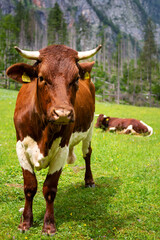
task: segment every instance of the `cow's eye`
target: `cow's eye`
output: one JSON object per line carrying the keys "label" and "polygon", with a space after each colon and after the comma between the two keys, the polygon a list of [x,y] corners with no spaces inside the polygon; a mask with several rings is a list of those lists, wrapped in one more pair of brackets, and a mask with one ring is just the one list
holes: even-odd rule
{"label": "cow's eye", "polygon": [[72,85],[78,85],[79,77],[78,75],[77,79],[76,77],[72,83]]}
{"label": "cow's eye", "polygon": [[79,78],[79,76],[78,76],[75,81],[76,84],[78,84]]}
{"label": "cow's eye", "polygon": [[42,76],[38,77],[41,83],[43,80],[44,80]]}
{"label": "cow's eye", "polygon": [[69,85],[69,87],[74,87],[74,89],[78,90],[79,86],[79,76],[75,78]]}

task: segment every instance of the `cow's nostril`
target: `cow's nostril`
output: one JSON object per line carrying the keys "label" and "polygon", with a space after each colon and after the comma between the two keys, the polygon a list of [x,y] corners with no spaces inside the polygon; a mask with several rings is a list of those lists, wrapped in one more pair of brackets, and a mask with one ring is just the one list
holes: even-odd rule
{"label": "cow's nostril", "polygon": [[51,117],[50,121],[57,121],[59,118],[59,116],[55,109],[53,109],[51,113]]}
{"label": "cow's nostril", "polygon": [[54,109],[52,113],[54,117],[56,114],[57,118],[59,116],[55,109]]}
{"label": "cow's nostril", "polygon": [[56,109],[52,110],[52,117],[55,122],[60,123],[64,123],[66,124],[70,122],[74,122],[74,113],[72,109],[70,110],[65,109],[61,108],[63,109]]}
{"label": "cow's nostril", "polygon": [[63,109],[57,109],[56,111],[55,109],[55,114],[60,117],[68,117],[70,113],[70,111]]}

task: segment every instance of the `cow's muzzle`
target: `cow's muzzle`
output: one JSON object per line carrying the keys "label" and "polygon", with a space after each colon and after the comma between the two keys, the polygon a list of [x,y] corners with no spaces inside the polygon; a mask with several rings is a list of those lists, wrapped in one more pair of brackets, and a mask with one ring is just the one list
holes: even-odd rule
{"label": "cow's muzzle", "polygon": [[67,110],[62,108],[58,109],[55,109],[52,111],[51,118],[50,117],[49,122],[52,122],[56,124],[67,124],[73,122],[74,122],[75,118],[74,116],[74,112],[71,108],[71,110]]}

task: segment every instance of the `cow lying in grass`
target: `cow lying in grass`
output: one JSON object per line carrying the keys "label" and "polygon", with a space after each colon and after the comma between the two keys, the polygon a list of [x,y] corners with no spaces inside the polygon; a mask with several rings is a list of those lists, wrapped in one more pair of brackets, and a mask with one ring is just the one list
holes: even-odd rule
{"label": "cow lying in grass", "polygon": [[148,136],[152,135],[153,131],[153,129],[149,126],[143,122],[139,120],[129,118],[129,119],[106,117],[105,115],[101,114],[98,117],[95,127],[110,131],[111,132],[117,132],[125,134],[144,135],[144,136],[148,135]]}

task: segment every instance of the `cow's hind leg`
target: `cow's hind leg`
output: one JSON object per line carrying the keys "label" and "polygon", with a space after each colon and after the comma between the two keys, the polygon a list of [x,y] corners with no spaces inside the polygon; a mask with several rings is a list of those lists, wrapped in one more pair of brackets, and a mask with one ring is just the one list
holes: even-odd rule
{"label": "cow's hind leg", "polygon": [[53,206],[54,200],[56,196],[58,182],[61,172],[61,170],[59,170],[52,174],[48,174],[44,183],[43,190],[44,197],[46,201],[46,212],[44,218],[43,234],[44,233],[45,233],[49,235],[54,235],[56,231],[55,223],[54,218],[54,208]]}
{"label": "cow's hind leg", "polygon": [[95,185],[92,174],[91,167],[91,155],[92,151],[91,144],[89,144],[88,149],[86,154],[86,151],[83,150],[86,149],[84,146],[86,144],[84,140],[83,144],[83,148],[82,149],[83,153],[83,157],[85,161],[85,165],[86,169],[85,174],[85,187],[95,187]]}
{"label": "cow's hind leg", "polygon": [[32,225],[33,223],[33,218],[32,207],[33,199],[36,193],[37,189],[37,182],[35,174],[30,172],[31,171],[25,170],[22,167],[23,172],[24,184],[25,201],[25,205],[22,217],[21,216],[21,221],[19,226],[18,229],[23,232],[27,231]]}
{"label": "cow's hind leg", "polygon": [[85,187],[95,187],[95,185],[92,174],[91,167],[91,154],[92,152],[91,143],[93,128],[94,121],[93,121],[89,130],[87,136],[82,142],[82,147],[83,157],[85,161],[86,170],[85,173]]}

